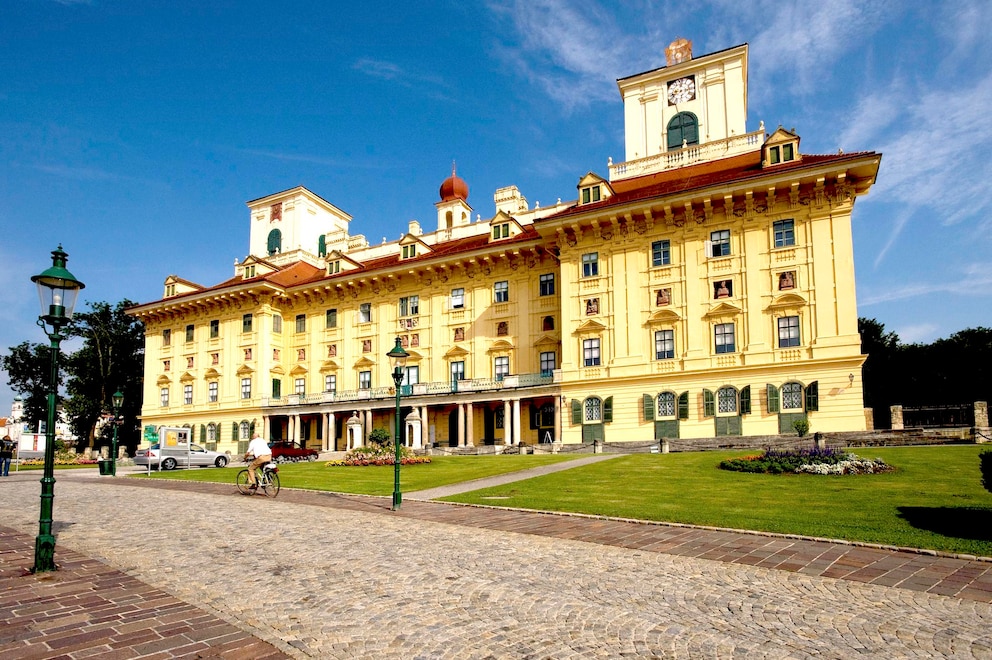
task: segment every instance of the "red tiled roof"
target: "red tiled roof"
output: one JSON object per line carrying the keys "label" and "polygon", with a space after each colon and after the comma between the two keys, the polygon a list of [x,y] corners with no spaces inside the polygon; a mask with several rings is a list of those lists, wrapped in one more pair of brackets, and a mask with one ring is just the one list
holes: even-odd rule
{"label": "red tiled roof", "polygon": [[597,203],[573,206],[535,222],[540,222],[555,218],[618,205],[644,199],[687,192],[693,190],[780,173],[795,171],[831,163],[837,163],[876,154],[873,152],[856,152],[832,155],[817,155],[803,154],[802,159],[794,162],[777,165],[772,168],[761,168],[761,151],[754,151],[742,155],[613,182],[611,186],[615,194]]}

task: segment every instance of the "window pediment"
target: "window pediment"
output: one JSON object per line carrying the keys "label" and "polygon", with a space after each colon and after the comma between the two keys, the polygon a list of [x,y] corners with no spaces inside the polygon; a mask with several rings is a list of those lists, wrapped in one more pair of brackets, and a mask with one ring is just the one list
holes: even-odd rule
{"label": "window pediment", "polygon": [[807,301],[802,295],[795,293],[787,293],[775,297],[771,303],[765,308],[768,310],[780,310],[807,306]]}
{"label": "window pediment", "polygon": [[221,374],[214,368],[210,368],[205,372],[203,376],[204,380],[211,380],[220,378]]}
{"label": "window pediment", "polygon": [[560,342],[556,336],[545,334],[540,337],[535,343],[534,341],[534,346],[542,348],[547,347],[552,347],[557,348]]}
{"label": "window pediment", "polygon": [[325,372],[338,370],[340,367],[338,363],[334,360],[327,360],[322,363],[320,368],[320,372]]}
{"label": "window pediment", "polygon": [[681,319],[680,315],[675,311],[670,309],[665,309],[654,312],[650,315],[647,322],[648,325],[655,325],[676,322]]}
{"label": "window pediment", "polygon": [[587,320],[578,326],[574,332],[575,335],[588,334],[595,334],[600,333],[606,329],[605,325],[595,320]]}
{"label": "window pediment", "polygon": [[270,373],[278,375],[284,375],[285,371],[281,365],[275,365],[270,369]]}
{"label": "window pediment", "polygon": [[514,350],[515,347],[509,342],[505,340],[498,340],[491,345],[487,352],[489,353],[506,352]]}
{"label": "window pediment", "polygon": [[720,302],[710,308],[704,316],[707,318],[714,319],[724,317],[730,317],[738,315],[742,313],[741,308],[736,304],[729,302]]}
{"label": "window pediment", "polygon": [[195,380],[193,375],[188,372],[184,372],[180,378],[179,377],[180,382],[187,383],[191,382]]}
{"label": "window pediment", "polygon": [[162,375],[157,379],[156,384],[159,386],[167,385],[171,383],[171,379],[164,375]]}
{"label": "window pediment", "polygon": [[466,349],[456,346],[449,349],[444,355],[444,359],[450,359],[461,358],[470,354]]}
{"label": "window pediment", "polygon": [[254,369],[244,363],[235,373],[239,376],[245,376],[254,373]]}
{"label": "window pediment", "polygon": [[301,365],[296,365],[290,372],[290,376],[302,376],[308,373],[307,369]]}
{"label": "window pediment", "polygon": [[367,357],[362,357],[354,363],[353,367],[357,369],[366,369],[375,366],[375,362]]}

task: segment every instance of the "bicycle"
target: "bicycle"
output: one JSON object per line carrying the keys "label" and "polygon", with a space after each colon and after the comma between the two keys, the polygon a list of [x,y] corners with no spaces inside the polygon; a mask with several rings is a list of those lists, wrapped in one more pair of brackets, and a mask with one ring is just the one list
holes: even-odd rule
{"label": "bicycle", "polygon": [[[262,492],[267,496],[272,497],[276,497],[280,490],[280,482],[277,465],[273,462],[268,462],[256,471],[257,490]],[[237,486],[241,494],[246,495],[254,494],[250,487],[248,468],[245,468],[238,472],[236,479]]]}

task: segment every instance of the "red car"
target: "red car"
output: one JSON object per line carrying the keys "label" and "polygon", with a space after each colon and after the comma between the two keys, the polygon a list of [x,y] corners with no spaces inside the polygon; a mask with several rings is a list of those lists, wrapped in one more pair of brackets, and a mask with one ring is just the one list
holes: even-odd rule
{"label": "red car", "polygon": [[270,444],[273,460],[279,462],[316,461],[320,452],[312,449],[301,447],[298,443],[290,441],[277,441]]}

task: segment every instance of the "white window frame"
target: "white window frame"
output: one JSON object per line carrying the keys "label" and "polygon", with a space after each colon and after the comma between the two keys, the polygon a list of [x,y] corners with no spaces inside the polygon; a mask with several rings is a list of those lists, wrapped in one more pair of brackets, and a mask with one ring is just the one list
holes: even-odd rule
{"label": "white window frame", "polygon": [[592,338],[583,340],[583,367],[594,367],[601,366],[601,343],[599,338]]}

